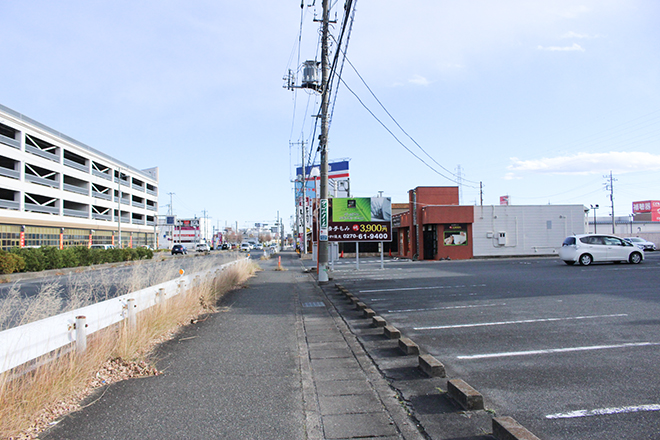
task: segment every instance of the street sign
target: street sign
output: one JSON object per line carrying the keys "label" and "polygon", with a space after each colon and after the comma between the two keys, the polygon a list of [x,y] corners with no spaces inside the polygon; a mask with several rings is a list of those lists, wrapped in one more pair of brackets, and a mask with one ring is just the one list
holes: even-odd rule
{"label": "street sign", "polygon": [[320,232],[319,237],[320,241],[328,241],[328,219],[329,215],[328,210],[328,199],[320,199],[319,223]]}

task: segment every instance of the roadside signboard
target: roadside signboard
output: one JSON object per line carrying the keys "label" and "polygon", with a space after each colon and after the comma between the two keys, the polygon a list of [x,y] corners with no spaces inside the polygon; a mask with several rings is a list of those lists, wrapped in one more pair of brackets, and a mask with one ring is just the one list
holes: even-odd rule
{"label": "roadside signboard", "polygon": [[328,225],[328,199],[320,199],[319,222],[320,233],[319,237],[320,241],[328,241],[329,228]]}
{"label": "roadside signboard", "polygon": [[391,198],[380,197],[364,198],[336,198],[330,199],[330,220],[328,224],[328,240],[336,242],[379,242],[392,240],[392,229]]}

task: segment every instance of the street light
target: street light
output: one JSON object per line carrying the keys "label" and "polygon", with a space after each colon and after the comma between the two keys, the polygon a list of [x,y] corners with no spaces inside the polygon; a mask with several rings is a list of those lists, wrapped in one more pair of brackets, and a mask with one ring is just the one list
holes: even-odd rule
{"label": "street light", "polygon": [[596,211],[599,207],[599,205],[597,204],[595,205],[590,205],[594,213],[594,233],[597,233],[597,228],[596,215]]}

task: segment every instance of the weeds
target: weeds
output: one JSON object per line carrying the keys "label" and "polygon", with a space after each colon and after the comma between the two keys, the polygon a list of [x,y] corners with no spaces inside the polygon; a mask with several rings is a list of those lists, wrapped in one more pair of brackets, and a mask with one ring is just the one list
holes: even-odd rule
{"label": "weeds", "polygon": [[[149,356],[156,344],[173,336],[179,327],[194,321],[207,314],[216,312],[216,304],[225,293],[239,286],[257,270],[257,265],[248,261],[242,261],[218,273],[212,281],[204,282],[198,281],[187,291],[173,297],[161,304],[138,314],[136,328],[129,328],[126,322],[103,330],[89,336],[87,350],[80,354],[65,348],[55,355],[53,360],[20,367],[0,375],[0,438],[27,439],[34,438],[53,421],[67,413],[79,408],[79,402],[97,387],[107,384],[113,374],[119,373],[119,380],[140,375],[158,374],[155,369],[148,366]],[[21,320],[44,315],[61,306],[61,287],[55,282],[42,287],[38,298],[28,306]],[[137,265],[121,289],[143,288],[145,284],[156,284],[176,271],[176,264],[157,267],[160,271]],[[67,308],[77,304],[84,304],[96,298],[109,295],[107,289],[91,294],[82,281],[71,287]],[[0,307],[0,316],[12,317],[13,311],[24,307],[24,302],[17,289],[12,288]],[[90,273],[90,278],[108,285],[108,280]],[[201,271],[205,267],[195,267],[195,272]]]}

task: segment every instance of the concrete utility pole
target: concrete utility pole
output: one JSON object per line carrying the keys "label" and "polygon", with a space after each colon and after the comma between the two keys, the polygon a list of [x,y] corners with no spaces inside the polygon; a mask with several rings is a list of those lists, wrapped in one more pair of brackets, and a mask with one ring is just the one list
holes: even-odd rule
{"label": "concrete utility pole", "polygon": [[323,9],[322,28],[321,53],[322,80],[321,87],[322,97],[321,106],[321,130],[319,147],[320,151],[320,191],[319,224],[318,263],[318,284],[327,284],[329,280],[328,269],[328,166],[327,148],[328,132],[329,125],[328,120],[329,92],[329,70],[328,57],[329,45],[328,41],[329,29],[329,0],[323,0],[322,5]]}
{"label": "concrete utility pole", "polygon": [[606,190],[609,190],[610,194],[611,206],[611,214],[612,230],[612,234],[615,234],[615,227],[614,206],[613,183],[613,182],[618,180],[613,178],[612,170],[609,175],[610,176],[602,176],[609,180],[608,181],[605,185]]}

